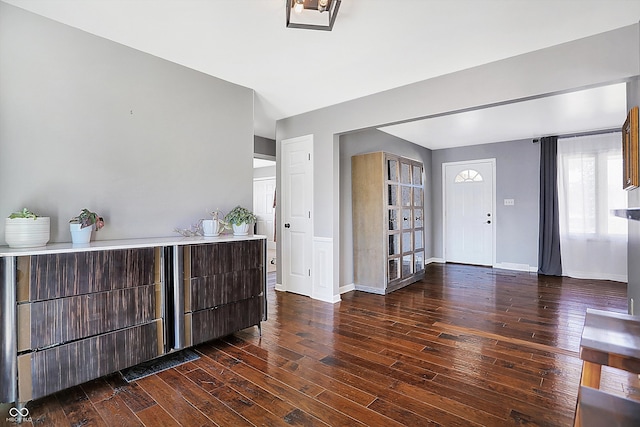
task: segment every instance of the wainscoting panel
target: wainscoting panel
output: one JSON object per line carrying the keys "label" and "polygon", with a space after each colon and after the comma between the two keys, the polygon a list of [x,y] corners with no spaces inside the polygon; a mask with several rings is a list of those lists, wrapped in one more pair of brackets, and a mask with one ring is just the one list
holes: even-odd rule
{"label": "wainscoting panel", "polygon": [[335,303],[340,301],[340,293],[334,295],[333,286],[333,279],[332,275],[333,269],[333,238],[313,237],[313,260],[312,277],[313,281],[312,298],[328,302]]}

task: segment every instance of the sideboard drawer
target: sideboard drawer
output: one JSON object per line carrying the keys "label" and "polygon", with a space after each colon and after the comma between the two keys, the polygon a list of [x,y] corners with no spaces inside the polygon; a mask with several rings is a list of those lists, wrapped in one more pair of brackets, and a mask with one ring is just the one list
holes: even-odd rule
{"label": "sideboard drawer", "polygon": [[257,297],[231,303],[207,310],[203,310],[187,314],[185,323],[188,332],[187,339],[190,345],[194,345],[211,340],[222,337],[254,325],[258,325],[262,319],[262,298]]}
{"label": "sideboard drawer", "polygon": [[159,283],[149,285],[43,301],[18,305],[19,328],[18,333],[18,352],[47,347],[57,344],[64,343],[149,322],[161,317],[161,288]]}
{"label": "sideboard drawer", "polygon": [[66,388],[71,387],[154,358],[163,354],[163,321],[159,319],[153,322],[85,339],[39,351],[18,356],[18,385],[20,400],[25,401],[39,398]]}

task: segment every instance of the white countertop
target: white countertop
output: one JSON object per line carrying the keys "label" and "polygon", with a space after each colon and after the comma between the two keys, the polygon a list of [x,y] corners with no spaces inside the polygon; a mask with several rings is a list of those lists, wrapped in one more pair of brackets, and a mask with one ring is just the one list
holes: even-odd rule
{"label": "white countertop", "polygon": [[191,237],[176,236],[164,237],[93,241],[87,244],[73,244],[69,242],[61,243],[51,243],[41,247],[18,249],[10,248],[5,245],[0,247],[0,257],[15,256],[24,256],[61,253],[82,252],[106,250],[168,246],[181,246],[186,245],[229,242],[247,240],[257,240],[266,239],[265,235],[234,236],[231,234],[224,234],[217,237],[205,237],[201,236]]}

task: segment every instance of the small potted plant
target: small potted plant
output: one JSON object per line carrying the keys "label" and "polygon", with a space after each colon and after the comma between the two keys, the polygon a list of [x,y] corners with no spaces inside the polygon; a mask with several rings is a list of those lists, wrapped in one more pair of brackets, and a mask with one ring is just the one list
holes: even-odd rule
{"label": "small potted plant", "polygon": [[214,237],[218,236],[220,232],[229,226],[224,220],[220,218],[221,214],[220,210],[216,210],[210,213],[213,219],[208,219],[202,220],[202,229],[204,237]]}
{"label": "small potted plant", "polygon": [[77,244],[88,244],[91,238],[91,233],[94,228],[97,231],[101,229],[104,225],[104,219],[96,213],[84,208],[79,215],[72,218],[69,222],[72,239],[72,243]]}
{"label": "small potted plant", "polygon": [[50,218],[39,216],[26,208],[21,211],[12,213],[5,221],[5,239],[10,248],[28,248],[45,246],[50,238]]}
{"label": "small potted plant", "polygon": [[226,222],[232,226],[234,236],[243,236],[247,235],[250,225],[256,222],[257,218],[252,212],[245,208],[237,206],[229,212],[224,218],[225,222]]}

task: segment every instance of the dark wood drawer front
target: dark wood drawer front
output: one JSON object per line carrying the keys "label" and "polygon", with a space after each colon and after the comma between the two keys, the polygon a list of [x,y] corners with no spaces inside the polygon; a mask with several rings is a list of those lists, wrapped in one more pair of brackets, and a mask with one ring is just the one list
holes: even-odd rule
{"label": "dark wood drawer front", "polygon": [[[19,359],[19,380],[20,396],[31,399],[36,399],[58,391],[140,363],[151,359],[160,355],[158,337],[162,332],[162,323],[160,319],[154,322],[83,340],[41,351],[22,355]],[[29,382],[28,373],[23,370],[30,371],[31,377]]]}
{"label": "dark wood drawer front", "polygon": [[193,345],[228,335],[235,332],[260,323],[262,315],[262,298],[252,298],[243,301],[232,303],[218,307],[214,309],[198,311],[192,314],[192,335]]}
{"label": "dark wood drawer front", "polygon": [[217,244],[195,245],[191,247],[191,277],[204,277],[226,272],[247,270],[263,267],[264,259],[263,246],[265,241],[261,240],[249,240],[251,241],[226,242]]}
{"label": "dark wood drawer front", "polygon": [[30,348],[34,349],[71,341],[153,321],[156,315],[156,286],[152,284],[145,286],[43,301],[30,304],[30,315],[31,323]]}
{"label": "dark wood drawer front", "polygon": [[30,301],[37,301],[144,285],[154,284],[154,248],[141,248],[139,249],[129,249],[91,252],[82,252],[31,256]]}
{"label": "dark wood drawer front", "polygon": [[194,311],[216,307],[220,305],[238,301],[260,295],[262,290],[263,272],[261,269],[251,269],[253,270],[237,271],[229,273],[203,277],[198,277],[191,279],[191,310]]}

